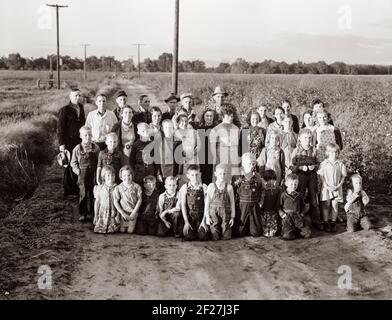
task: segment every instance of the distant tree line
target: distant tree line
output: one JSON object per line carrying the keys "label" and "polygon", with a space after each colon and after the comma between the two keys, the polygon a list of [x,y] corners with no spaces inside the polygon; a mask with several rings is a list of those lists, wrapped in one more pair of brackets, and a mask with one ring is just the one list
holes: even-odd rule
{"label": "distant tree line", "polygon": [[[262,62],[250,62],[238,57],[233,63],[220,63],[217,67],[207,68],[205,62],[200,60],[185,60],[179,62],[179,72],[213,73],[252,74],[330,74],[353,75],[381,75],[390,74],[392,71],[390,65],[372,65],[360,64],[352,65],[341,62],[336,62],[329,64],[323,61],[311,63],[305,63],[300,61],[289,64],[285,62],[279,62],[272,60],[265,60]],[[45,58],[41,57],[37,58],[24,58],[18,53],[13,53],[5,57],[0,57],[0,69],[13,70],[49,70],[52,65],[52,70],[56,70],[57,60],[57,56],[53,55]],[[87,66],[89,70],[94,71],[127,72],[131,72],[137,70],[137,64],[131,59],[121,61],[117,60],[112,56],[91,56],[87,58]],[[171,72],[173,57],[171,53],[163,53],[156,59],[145,58],[141,65],[142,72]],[[77,58],[72,58],[69,56],[61,56],[61,66],[62,70],[82,70],[84,65],[84,60]]]}

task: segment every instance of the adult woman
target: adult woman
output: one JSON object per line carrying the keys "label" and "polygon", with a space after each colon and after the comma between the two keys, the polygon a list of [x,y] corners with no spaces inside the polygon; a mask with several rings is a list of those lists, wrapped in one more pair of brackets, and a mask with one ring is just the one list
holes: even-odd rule
{"label": "adult woman", "polygon": [[130,106],[126,105],[122,111],[122,120],[115,124],[111,131],[116,133],[119,139],[119,147],[123,154],[122,161],[122,165],[129,165],[129,157],[131,152],[132,146],[136,138],[136,131],[135,127],[132,122],[133,114],[133,110]]}
{"label": "adult woman", "polygon": [[278,107],[274,110],[274,115],[275,121],[269,125],[267,129],[266,140],[268,140],[268,135],[269,137],[270,132],[274,131],[282,135],[284,131],[283,121],[284,119],[285,113],[283,109],[284,108]]}

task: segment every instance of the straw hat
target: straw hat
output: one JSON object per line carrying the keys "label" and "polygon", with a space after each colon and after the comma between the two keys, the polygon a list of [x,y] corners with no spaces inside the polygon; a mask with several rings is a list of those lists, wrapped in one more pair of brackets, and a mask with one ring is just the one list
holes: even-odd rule
{"label": "straw hat", "polygon": [[188,97],[192,98],[193,100],[193,96],[192,93],[185,93],[181,95],[180,98],[182,100]]}
{"label": "straw hat", "polygon": [[228,94],[224,89],[219,86],[217,88],[216,86],[214,93],[211,95],[214,96],[218,94],[223,94],[224,96],[228,96]]}

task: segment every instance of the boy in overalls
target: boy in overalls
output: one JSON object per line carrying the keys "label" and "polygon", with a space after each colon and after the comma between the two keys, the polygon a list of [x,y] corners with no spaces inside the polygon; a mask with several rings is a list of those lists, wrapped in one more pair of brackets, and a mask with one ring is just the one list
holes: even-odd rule
{"label": "boy in overalls", "polygon": [[220,164],[216,167],[215,172],[216,182],[209,185],[207,189],[207,193],[205,205],[205,212],[206,222],[209,227],[211,234],[212,241],[222,240],[229,240],[232,236],[232,228],[234,224],[235,214],[235,206],[234,191],[232,185],[226,183],[228,171],[225,165]]}
{"label": "boy in overalls", "polygon": [[187,177],[190,181],[188,183],[183,185],[180,190],[180,202],[183,218],[185,223],[183,232],[184,236],[184,240],[188,241],[197,240],[195,239],[203,240],[207,240],[207,228],[204,217],[204,200],[207,189],[207,186],[201,182],[201,175],[199,166],[195,165],[190,165],[187,170]]}
{"label": "boy in overalls", "polygon": [[261,216],[261,207],[263,203],[263,186],[261,177],[255,170],[257,160],[253,154],[249,153],[245,153],[242,157],[242,165],[243,175],[234,182],[234,187],[236,191],[237,201],[239,200],[239,235],[242,236],[250,235],[254,237],[262,236],[262,226],[260,218]]}
{"label": "boy in overalls", "polygon": [[91,128],[84,126],[79,130],[82,142],[74,148],[71,162],[70,164],[74,173],[78,176],[78,185],[80,190],[79,195],[79,211],[80,217],[79,219],[82,223],[88,219],[92,220],[94,209],[94,187],[95,177],[100,149],[97,145],[92,142],[92,137]]}

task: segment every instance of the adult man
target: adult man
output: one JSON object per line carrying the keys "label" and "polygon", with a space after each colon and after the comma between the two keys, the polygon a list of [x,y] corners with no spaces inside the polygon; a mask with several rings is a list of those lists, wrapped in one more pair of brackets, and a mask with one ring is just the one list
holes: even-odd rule
{"label": "adult man", "polygon": [[121,120],[122,116],[122,112],[124,108],[127,104],[127,95],[125,91],[120,91],[117,93],[116,100],[117,106],[114,112],[119,122]]}
{"label": "adult man", "polygon": [[194,98],[192,94],[190,93],[185,93],[180,96],[181,104],[181,108],[187,111],[188,120],[189,124],[193,127],[195,127],[196,123],[196,114],[194,110],[193,109],[194,102]]}
{"label": "adult man", "polygon": [[174,93],[171,93],[164,101],[167,105],[168,106],[168,110],[162,114],[162,121],[169,119],[172,120],[176,113],[178,107],[178,103],[180,100],[179,96],[178,98]]}
{"label": "adult man", "polygon": [[146,95],[141,95],[138,102],[139,104],[137,112],[134,114],[133,121],[133,122],[136,128],[139,123],[145,123],[149,124],[151,123],[150,104],[150,100],[148,96]]}
{"label": "adult man", "polygon": [[286,115],[291,116],[292,120],[292,126],[294,133],[298,134],[300,129],[298,117],[291,113],[291,102],[287,99],[283,101],[282,106],[281,106],[284,111]]}
{"label": "adult man", "polygon": [[97,144],[103,151],[106,147],[105,142],[105,138],[107,134],[111,132],[113,127],[118,121],[116,116],[113,111],[107,110],[107,99],[106,95],[102,94],[97,94],[96,101],[97,109],[89,113],[86,120],[86,126],[91,128],[92,134],[92,138],[93,142]]}
{"label": "adult man", "polygon": [[[221,109],[223,104],[224,105],[228,96],[228,93],[220,87],[216,87],[212,97],[214,101],[213,105],[210,106],[210,108],[216,111],[219,117],[219,122],[222,122],[222,114]],[[237,111],[236,109],[233,115],[234,118],[233,123],[235,125],[239,128],[241,128],[241,122],[238,115]]]}
{"label": "adult man", "polygon": [[[58,115],[57,135],[60,147],[59,146],[60,152],[65,152],[67,149],[71,155],[73,150],[80,142],[79,129],[85,124],[85,114],[83,106],[80,102],[81,98],[81,93],[79,89],[72,89],[69,95],[70,100],[69,104],[61,108]],[[69,165],[65,170],[63,183],[65,196],[70,195],[78,195],[79,190],[77,186],[77,176],[72,171],[72,169]],[[68,158],[69,162],[72,160]]]}

